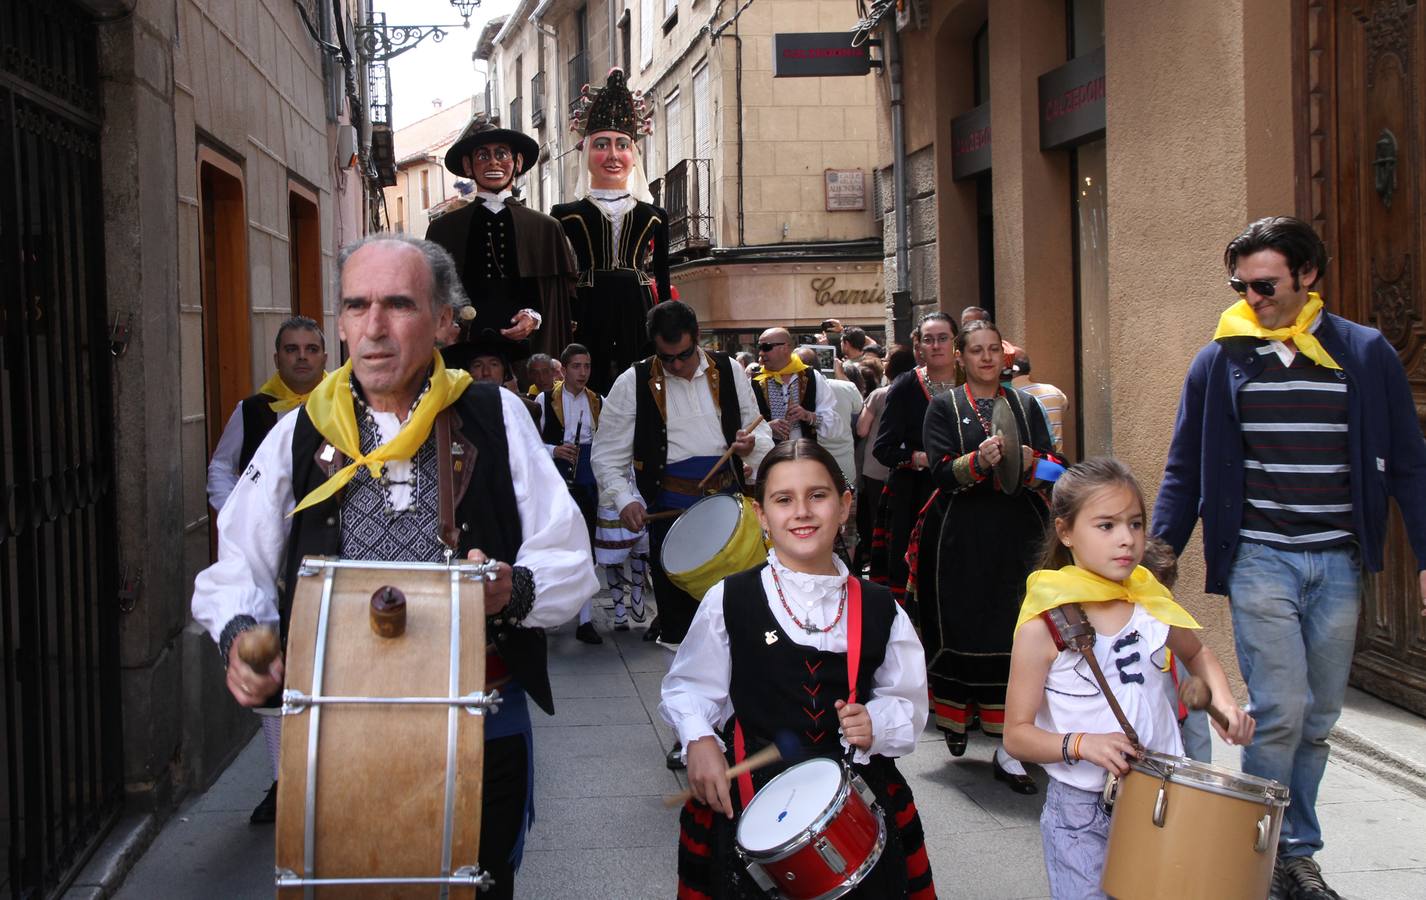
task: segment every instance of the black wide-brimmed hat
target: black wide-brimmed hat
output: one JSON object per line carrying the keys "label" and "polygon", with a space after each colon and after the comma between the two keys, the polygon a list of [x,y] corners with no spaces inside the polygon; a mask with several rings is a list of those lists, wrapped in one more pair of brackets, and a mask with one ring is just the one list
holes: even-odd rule
{"label": "black wide-brimmed hat", "polygon": [[605,85],[601,88],[584,85],[571,118],[571,130],[582,138],[589,134],[605,131],[621,132],[636,140],[641,136],[652,133],[652,105],[648,97],[641,92],[631,92],[627,85],[625,73],[618,67],[609,70]]}
{"label": "black wide-brimmed hat", "polygon": [[508,144],[512,153],[521,156],[520,165],[514,172],[515,176],[523,175],[536,165],[540,153],[539,144],[532,138],[518,131],[497,127],[485,114],[478,114],[472,118],[456,141],[447,151],[444,162],[446,169],[463,178],[470,176],[465,173],[462,164],[464,158],[481,146],[492,144]]}
{"label": "black wide-brimmed hat", "polygon": [[507,339],[494,330],[486,328],[474,334],[469,338],[441,349],[442,358],[447,368],[467,370],[473,360],[481,356],[493,356],[501,360],[508,377],[512,372],[512,362],[525,359],[530,355],[530,344],[528,340],[514,341]]}

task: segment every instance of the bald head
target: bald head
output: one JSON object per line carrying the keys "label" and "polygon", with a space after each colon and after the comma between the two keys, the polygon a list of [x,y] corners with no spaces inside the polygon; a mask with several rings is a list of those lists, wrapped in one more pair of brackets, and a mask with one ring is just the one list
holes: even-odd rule
{"label": "bald head", "polygon": [[796,354],[802,362],[811,367],[817,367],[818,361],[817,352],[809,346],[804,346],[795,351]]}
{"label": "bald head", "polygon": [[766,330],[760,335],[758,348],[759,352],[759,361],[766,369],[779,370],[787,366],[790,360],[792,349],[790,332],[786,328],[774,327]]}

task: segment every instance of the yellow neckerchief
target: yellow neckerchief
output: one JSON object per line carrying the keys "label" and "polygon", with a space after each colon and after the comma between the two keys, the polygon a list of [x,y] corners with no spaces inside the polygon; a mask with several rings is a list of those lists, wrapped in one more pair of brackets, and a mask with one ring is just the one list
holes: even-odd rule
{"label": "yellow neckerchief", "polygon": [[278,374],[274,373],[258,390],[257,394],[262,394],[276,398],[269,406],[272,411],[280,415],[291,410],[302,404],[307,399],[308,393],[299,394],[293,391]]}
{"label": "yellow neckerchief", "polygon": [[533,399],[537,396],[540,392],[536,384],[531,384],[527,390],[527,396]]}
{"label": "yellow neckerchief", "polygon": [[[555,382],[551,395],[550,409],[561,428],[565,427],[562,401],[564,390],[564,381],[560,380]],[[598,395],[586,386],[582,391],[590,406],[591,416],[593,420],[591,429],[587,434],[592,441],[593,429],[597,428],[601,410],[601,401]]]}
{"label": "yellow neckerchief", "polygon": [[764,382],[773,376],[780,380],[785,376],[799,373],[809,368],[796,353],[793,353],[788,364],[779,370],[773,371],[765,368],[755,377],[755,381]]}
{"label": "yellow neckerchief", "polygon": [[1124,600],[1140,605],[1153,617],[1170,626],[1193,629],[1201,627],[1189,613],[1173,600],[1172,594],[1144,566],[1137,566],[1125,582],[1114,582],[1085,569],[1072,565],[1056,570],[1037,570],[1028,577],[1025,596],[1016,626],[1017,631],[1023,624],[1048,610],[1071,603],[1089,603]]}
{"label": "yellow neckerchief", "polygon": [[1220,318],[1214,337],[1215,341],[1225,338],[1246,336],[1283,342],[1292,341],[1298,350],[1318,364],[1331,369],[1341,369],[1340,365],[1334,360],[1309,329],[1323,308],[1323,302],[1317,293],[1309,292],[1307,301],[1291,326],[1274,329],[1266,329],[1261,326],[1246,299],[1239,301],[1225,311]]}
{"label": "yellow neckerchief", "polygon": [[417,404],[392,440],[375,448],[370,454],[362,454],[351,386],[351,361],[326,377],[309,395],[305,405],[308,417],[323,438],[352,461],[305,497],[290,515],[322,502],[331,497],[352,479],[360,467],[365,466],[373,478],[379,478],[385,461],[411,459],[430,434],[437,415],[457,400],[473,381],[468,371],[448,370],[437,350],[433,355],[434,368],[430,377],[430,388]]}

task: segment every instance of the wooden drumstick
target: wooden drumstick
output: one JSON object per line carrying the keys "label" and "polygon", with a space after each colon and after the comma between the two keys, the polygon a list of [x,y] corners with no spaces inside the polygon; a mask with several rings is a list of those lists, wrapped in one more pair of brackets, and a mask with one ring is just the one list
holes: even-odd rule
{"label": "wooden drumstick", "polygon": [[1226,716],[1212,704],[1212,690],[1200,677],[1190,676],[1179,686],[1179,698],[1189,710],[1205,710],[1224,731],[1231,729]]}
{"label": "wooden drumstick", "polygon": [[265,626],[259,626],[241,633],[238,638],[238,654],[240,659],[259,675],[266,675],[273,660],[277,657],[279,650],[279,638],[275,629]]}
{"label": "wooden drumstick", "polygon": [[654,513],[646,514],[644,518],[645,522],[676,518],[682,515],[687,510],[679,509],[672,509]]}
{"label": "wooden drumstick", "polygon": [[[725,773],[728,782],[744,774],[782,760],[782,755],[776,743],[774,743],[746,757],[742,762],[728,768]],[[663,801],[666,808],[680,807],[694,796],[692,789],[685,789],[677,794],[666,796]]]}
{"label": "wooden drumstick", "polygon": [[[730,459],[734,452],[733,446],[729,447],[718,460],[715,464],[698,484],[698,488],[702,489],[708,481]],[[758,415],[752,422],[742,429],[745,432],[751,432],[764,422],[764,416]]]}

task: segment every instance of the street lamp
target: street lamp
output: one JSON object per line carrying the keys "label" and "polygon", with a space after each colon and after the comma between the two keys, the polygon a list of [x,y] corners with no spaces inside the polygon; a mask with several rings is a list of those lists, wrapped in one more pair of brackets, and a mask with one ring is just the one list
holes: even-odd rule
{"label": "street lamp", "polygon": [[[439,43],[447,36],[447,29],[458,27],[453,25],[409,25],[387,26],[385,13],[372,13],[372,23],[354,27],[360,54],[366,61],[384,63],[412,48],[428,37]],[[451,4],[463,18],[463,23],[460,27],[469,28],[469,18],[480,4],[480,0],[450,0]]]}

